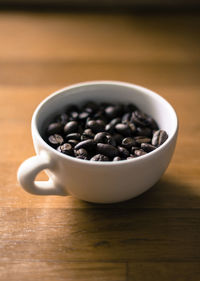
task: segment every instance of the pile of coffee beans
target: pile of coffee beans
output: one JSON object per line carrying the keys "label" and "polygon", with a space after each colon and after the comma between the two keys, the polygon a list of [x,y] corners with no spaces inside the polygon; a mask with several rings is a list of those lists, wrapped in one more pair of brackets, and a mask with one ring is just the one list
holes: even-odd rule
{"label": "pile of coffee beans", "polygon": [[141,111],[138,107],[133,104],[119,104],[87,102],[82,107],[78,107],[75,105],[68,106],[64,112],[54,117],[48,125],[46,129],[44,138],[47,143],[61,153],[84,160],[99,161],[118,161],[136,158],[151,152],[164,143],[168,137],[167,133],[163,130],[159,130],[157,123],[149,116]]}

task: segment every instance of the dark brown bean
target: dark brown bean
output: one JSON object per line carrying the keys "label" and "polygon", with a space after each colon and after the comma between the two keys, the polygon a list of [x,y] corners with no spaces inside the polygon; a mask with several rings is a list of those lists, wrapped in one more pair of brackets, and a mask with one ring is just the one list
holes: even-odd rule
{"label": "dark brown bean", "polygon": [[130,137],[126,137],[128,138],[124,138],[122,141],[122,146],[128,149],[131,148],[131,147],[136,145],[136,141],[132,138]]}
{"label": "dark brown bean", "polygon": [[91,120],[87,122],[87,127],[91,129],[94,133],[96,133],[104,131],[105,127],[105,124],[103,120],[102,120],[96,119],[98,120]]}
{"label": "dark brown bean", "polygon": [[53,147],[57,147],[57,146],[62,144],[64,141],[63,137],[61,135],[55,134],[50,136],[49,136],[48,140],[49,144],[53,146]]}
{"label": "dark brown bean", "polygon": [[99,107],[97,104],[91,101],[92,102],[88,102],[84,105],[83,109],[87,112],[89,113],[93,113],[97,111],[98,111]]}
{"label": "dark brown bean", "polygon": [[64,126],[69,120],[69,117],[66,113],[62,113],[56,117],[56,121],[58,122]]}
{"label": "dark brown bean", "polygon": [[121,145],[122,141],[124,137],[122,135],[118,134],[114,134],[113,137],[113,138],[116,143],[116,145]]}
{"label": "dark brown bean", "polygon": [[94,161],[109,161],[109,158],[107,156],[100,154],[98,154],[94,156],[89,160]]}
{"label": "dark brown bean", "polygon": [[78,140],[70,139],[66,142],[70,143],[74,148],[79,142]]}
{"label": "dark brown bean", "polygon": [[85,129],[81,137],[81,140],[92,139],[93,139],[95,135],[94,134],[91,129]]}
{"label": "dark brown bean", "polygon": [[120,123],[121,119],[120,121],[120,118],[115,118],[111,120],[105,127],[105,131],[106,131],[110,133],[114,133],[115,129],[115,125],[119,123]]}
{"label": "dark brown bean", "polygon": [[105,114],[108,119],[112,119],[118,117],[120,115],[121,111],[121,107],[117,105],[111,105],[105,108]]}
{"label": "dark brown bean", "polygon": [[61,123],[56,122],[54,123],[49,124],[48,128],[47,129],[47,134],[50,135],[54,134],[58,134],[62,133],[63,127]]}
{"label": "dark brown bean", "polygon": [[129,122],[131,117],[131,113],[129,112],[127,113],[125,113],[122,117],[121,122],[124,123],[128,123]]}
{"label": "dark brown bean", "polygon": [[152,145],[156,146],[160,146],[162,144],[167,140],[168,136],[169,135],[165,132],[167,131],[162,130],[158,130],[154,132],[152,140]]}
{"label": "dark brown bean", "polygon": [[90,115],[90,113],[88,112],[83,112],[79,114],[79,120],[86,120]]}
{"label": "dark brown bean", "polygon": [[57,150],[62,153],[67,155],[71,155],[72,157],[73,153],[73,150],[71,144],[67,143],[64,143],[64,144],[58,147]]}
{"label": "dark brown bean", "polygon": [[80,140],[81,135],[79,134],[81,133],[70,133],[72,134],[68,134],[66,137],[66,140],[72,139],[75,140]]}
{"label": "dark brown bean", "polygon": [[76,121],[71,121],[67,123],[64,128],[64,133],[67,134],[73,133],[77,132],[78,128],[78,122]]}
{"label": "dark brown bean", "polygon": [[118,156],[118,149],[115,147],[109,144],[98,143],[97,146],[97,152],[106,156],[110,158],[115,158],[113,157]]}
{"label": "dark brown bean", "polygon": [[75,150],[75,156],[81,156],[87,158],[88,154],[86,150],[82,148],[78,150]]}
{"label": "dark brown bean", "polygon": [[131,131],[129,126],[126,124],[120,123],[116,125],[115,126],[115,130],[120,134],[124,136],[129,136],[131,135]]}
{"label": "dark brown bean", "polygon": [[107,139],[108,133],[104,132],[100,132],[96,134],[94,138],[94,140],[98,143],[107,143],[108,137]]}
{"label": "dark brown bean", "polygon": [[96,142],[94,140],[90,139],[82,141],[76,145],[74,149],[77,150],[81,149],[82,148],[86,149],[87,150],[91,150],[95,149],[96,145]]}
{"label": "dark brown bean", "polygon": [[139,149],[134,151],[134,155],[138,157],[141,156],[146,155],[144,154],[148,154],[144,151],[145,150]]}
{"label": "dark brown bean", "polygon": [[152,130],[150,128],[146,127],[137,127],[137,134],[138,136],[142,136],[151,137],[152,135]]}
{"label": "dark brown bean", "polygon": [[136,136],[138,137],[134,137],[134,141],[135,140],[137,144],[146,143],[150,143],[151,141],[151,139],[144,136]]}
{"label": "dark brown bean", "polygon": [[141,148],[146,152],[150,152],[156,149],[156,146],[154,146],[148,143],[141,143]]}
{"label": "dark brown bean", "polygon": [[70,115],[69,120],[73,121],[77,121],[79,118],[79,113],[76,111],[74,111],[70,113]]}
{"label": "dark brown bean", "polygon": [[159,129],[157,124],[155,120],[149,116],[148,116],[146,120],[148,124],[149,127],[153,130],[158,130]]}
{"label": "dark brown bean", "polygon": [[117,156],[113,158],[113,161],[121,161],[123,159],[121,157]]}
{"label": "dark brown bean", "polygon": [[147,124],[147,120],[146,122],[147,116],[147,115],[140,111],[134,111],[132,114],[131,121],[134,122],[135,125],[140,126],[144,126],[144,128]]}
{"label": "dark brown bean", "polygon": [[125,158],[129,157],[130,154],[128,150],[125,148],[121,146],[118,146],[118,152],[119,156],[123,157],[121,158]]}
{"label": "dark brown bean", "polygon": [[132,154],[134,154],[134,151],[139,149],[140,148],[136,146],[132,146],[130,151],[131,151]]}

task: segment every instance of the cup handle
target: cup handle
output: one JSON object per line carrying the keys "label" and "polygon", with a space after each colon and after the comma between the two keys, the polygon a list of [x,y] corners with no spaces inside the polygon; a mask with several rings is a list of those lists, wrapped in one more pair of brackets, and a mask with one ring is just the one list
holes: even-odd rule
{"label": "cup handle", "polygon": [[51,159],[46,154],[41,152],[40,154],[32,157],[24,161],[20,166],[18,170],[17,177],[20,184],[24,189],[26,191],[32,194],[41,195],[68,195],[63,188],[63,187],[56,183],[51,179],[47,181],[35,181],[35,179],[38,173],[45,169],[50,169],[53,167],[53,163]]}

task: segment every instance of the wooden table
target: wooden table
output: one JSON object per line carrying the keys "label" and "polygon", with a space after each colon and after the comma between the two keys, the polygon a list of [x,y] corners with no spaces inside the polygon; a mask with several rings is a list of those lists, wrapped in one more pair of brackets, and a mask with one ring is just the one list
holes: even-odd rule
{"label": "wooden table", "polygon": [[[47,281],[76,280],[153,281],[157,280],[168,281],[200,281],[200,121],[200,51],[200,19],[198,14],[190,15],[153,15],[65,14],[17,13],[1,12],[0,17],[0,122],[1,126],[0,137],[0,281],[40,280]],[[179,139],[173,159],[163,178],[149,191],[137,198],[123,203],[112,205],[98,205],[85,203],[71,197],[41,197],[28,194],[18,184],[16,178],[17,168],[23,160],[34,154],[30,130],[30,124],[32,113],[40,101],[55,90],[75,82],[100,79],[110,79],[127,81],[142,85],[157,91],[173,105],[177,111],[180,123]],[[40,174],[39,179],[46,179],[46,175]]]}

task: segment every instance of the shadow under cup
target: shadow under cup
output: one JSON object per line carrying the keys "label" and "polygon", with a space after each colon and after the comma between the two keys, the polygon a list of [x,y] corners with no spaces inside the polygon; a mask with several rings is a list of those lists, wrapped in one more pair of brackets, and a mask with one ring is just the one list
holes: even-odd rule
{"label": "shadow under cup", "polygon": [[[32,120],[32,132],[35,149],[38,155],[43,150],[47,150],[53,159],[58,163],[57,167],[54,171],[46,170],[47,174],[60,185],[66,185],[67,193],[86,201],[100,203],[110,203],[123,201],[139,195],[148,189],[157,182],[166,169],[171,159],[175,147],[178,128],[178,123],[176,114],[173,108],[167,101],[157,94],[149,90],[139,86],[127,83],[111,81],[102,81],[98,82],[89,82],[77,84],[60,90],[48,97],[39,105],[34,114]],[[88,101],[119,103],[125,104],[132,103],[134,104],[145,113],[151,116],[157,123],[160,129],[165,130],[169,136],[165,143],[155,150],[141,157],[128,160],[113,162],[95,162],[86,160],[82,160],[62,154],[49,146],[42,138],[48,122],[56,115],[64,111],[68,105],[75,104],[78,106],[83,104]],[[66,168],[66,178],[62,178]]]}

